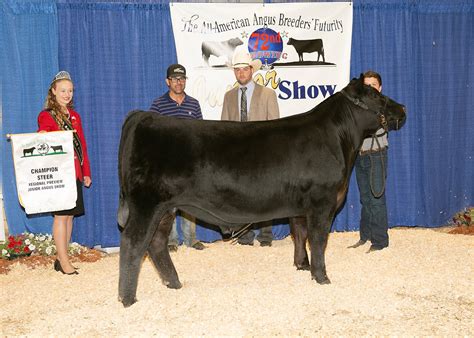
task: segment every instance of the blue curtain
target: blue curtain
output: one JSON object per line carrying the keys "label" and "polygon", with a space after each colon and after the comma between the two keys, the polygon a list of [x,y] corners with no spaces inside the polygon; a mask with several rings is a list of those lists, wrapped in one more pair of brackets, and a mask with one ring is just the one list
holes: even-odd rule
{"label": "blue curtain", "polygon": [[49,85],[58,68],[58,46],[56,2],[52,0],[21,1],[5,0],[0,3],[1,16],[0,21],[1,26],[0,65],[2,81],[1,90],[2,122],[0,126],[1,181],[3,189],[5,213],[10,232],[14,234],[27,230],[33,232],[51,232],[52,218],[48,216],[39,216],[27,217],[18,200],[13,166],[11,146],[7,139],[6,134],[35,132],[37,128],[37,116],[43,106]]}
{"label": "blue curtain", "polygon": [[[416,152],[409,157],[410,162],[419,162],[416,179],[410,187],[399,187],[405,190],[411,189],[400,198],[410,197],[410,192],[416,196],[417,208],[412,207],[405,201],[398,200],[398,211],[407,223],[440,225],[462,207],[474,204],[474,116],[473,112],[474,98],[474,3],[470,1],[455,1],[446,3],[438,0],[431,5],[423,2],[419,6],[417,22],[413,29],[419,35],[416,58],[418,67],[416,71],[418,81],[412,81],[415,96],[414,117],[417,130],[411,129],[410,142]],[[408,216],[407,209],[418,216],[414,219]]]}
{"label": "blue curtain", "polygon": [[[413,198],[413,191],[417,189],[412,173],[421,173],[422,170],[412,170],[418,156],[418,149],[414,147],[408,150],[409,140],[416,135],[417,129],[412,117],[419,111],[415,107],[416,98],[414,93],[415,85],[420,87],[420,83],[416,76],[418,67],[414,54],[418,48],[418,38],[412,27],[416,24],[416,15],[417,7],[414,2],[386,0],[378,1],[360,1],[354,3],[353,16],[353,33],[351,55],[351,77],[358,77],[367,70],[375,70],[381,74],[383,84],[382,88],[384,94],[407,106],[408,116],[407,122],[401,131],[390,133],[389,138],[388,164],[386,190],[389,226],[402,225],[419,225],[434,226],[430,221],[421,219],[413,220],[414,208],[418,209],[419,205]],[[350,230],[355,230],[359,228],[360,211],[359,194],[354,171],[353,173],[345,205],[337,217],[332,228],[339,231]],[[409,206],[408,212],[405,201]]]}
{"label": "blue curtain", "polygon": [[[153,99],[166,91],[164,76],[167,65],[176,61],[168,3],[161,1],[62,1],[10,1],[2,2],[2,47],[2,78],[3,120],[2,133],[36,131],[36,116],[42,104],[49,81],[58,68],[70,71],[74,79],[76,107],[83,119],[93,170],[93,186],[85,192],[87,215],[77,218],[73,238],[86,245],[116,246],[119,242],[116,215],[118,199],[117,154],[121,124],[128,111],[135,109],[147,109]],[[428,2],[420,0],[363,0],[353,2],[354,14],[351,67],[353,78],[370,68],[382,73],[384,93],[407,106],[409,120],[402,130],[390,134],[390,141],[387,192],[390,225],[438,226],[446,223],[455,212],[474,203],[473,163],[474,143],[472,128],[474,123],[472,86],[474,82],[474,35],[474,6],[471,0],[433,0]],[[51,218],[26,218],[17,201],[9,144],[2,139],[2,173],[7,219],[11,232],[50,228]],[[333,224],[333,231],[357,230],[360,210],[357,186],[352,176],[346,203]],[[200,239],[211,241],[220,237],[216,231],[198,227],[197,234]],[[276,238],[284,237],[288,232],[287,225],[276,226]],[[34,25],[33,30],[19,20],[24,16],[24,21]]]}
{"label": "blue curtain", "polygon": [[[406,105],[409,117],[404,128],[390,134],[389,161],[387,187],[387,201],[390,226],[401,225],[436,227],[445,224],[454,213],[467,206],[474,205],[474,139],[472,129],[474,125],[473,103],[474,65],[474,5],[473,1],[449,0],[415,1],[380,0],[354,2],[354,21],[352,47],[351,74],[355,76],[368,69],[373,69],[381,73],[383,80],[383,93]],[[344,224],[354,225],[358,228],[357,219],[359,212],[358,194],[354,175],[345,210],[335,223],[345,230]],[[344,212],[353,216],[340,222]]]}

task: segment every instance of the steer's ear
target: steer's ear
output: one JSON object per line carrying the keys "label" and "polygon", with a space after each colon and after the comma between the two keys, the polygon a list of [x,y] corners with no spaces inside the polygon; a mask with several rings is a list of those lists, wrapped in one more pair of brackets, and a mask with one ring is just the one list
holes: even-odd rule
{"label": "steer's ear", "polygon": [[358,94],[363,94],[364,90],[364,78],[362,73],[361,76],[358,78],[354,78],[354,80],[353,80],[355,85],[354,88]]}

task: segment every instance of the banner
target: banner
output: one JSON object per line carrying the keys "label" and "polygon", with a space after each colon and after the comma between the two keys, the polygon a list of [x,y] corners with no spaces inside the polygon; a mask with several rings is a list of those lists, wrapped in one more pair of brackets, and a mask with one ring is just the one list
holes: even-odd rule
{"label": "banner", "polygon": [[204,119],[220,119],[224,94],[236,84],[234,73],[229,67],[233,53],[238,48],[243,48],[262,61],[263,69],[254,74],[255,82],[276,90],[281,117],[302,113],[309,110],[345,86],[349,80],[352,31],[352,2],[340,2],[338,3],[279,3],[265,4],[231,3],[227,4],[207,3],[173,3],[170,7],[173,29],[179,63],[186,67],[188,79],[185,92],[200,101]]}
{"label": "banner", "polygon": [[59,131],[55,132],[21,134],[10,134],[19,202],[24,207],[27,214],[31,214],[72,209],[76,206],[77,192],[74,159],[73,136],[72,131]]}

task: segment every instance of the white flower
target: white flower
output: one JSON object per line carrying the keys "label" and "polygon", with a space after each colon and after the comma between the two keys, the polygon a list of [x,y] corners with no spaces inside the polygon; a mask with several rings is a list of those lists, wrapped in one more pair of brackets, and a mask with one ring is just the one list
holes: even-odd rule
{"label": "white flower", "polygon": [[28,247],[30,251],[34,251],[36,248],[34,244],[30,244]]}
{"label": "white flower", "polygon": [[28,237],[32,239],[36,236],[32,233],[29,233],[28,236]]}
{"label": "white flower", "polygon": [[47,255],[51,255],[52,251],[53,251],[53,247],[52,246],[48,246],[45,251]]}
{"label": "white flower", "polygon": [[6,249],[2,249],[2,255],[5,256],[7,255],[8,251]]}
{"label": "white flower", "polygon": [[40,240],[38,241],[44,241],[45,240],[45,236],[44,235],[40,235],[38,239]]}
{"label": "white flower", "polygon": [[29,239],[26,239],[25,242],[26,245],[30,245],[30,243],[31,243]]}

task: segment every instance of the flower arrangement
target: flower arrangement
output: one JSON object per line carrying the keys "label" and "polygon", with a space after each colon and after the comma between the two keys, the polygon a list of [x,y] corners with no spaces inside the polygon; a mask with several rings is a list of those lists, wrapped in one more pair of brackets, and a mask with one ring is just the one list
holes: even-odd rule
{"label": "flower arrangement", "polygon": [[[55,255],[57,251],[52,236],[49,234],[35,234],[26,232],[19,235],[10,235],[4,243],[0,244],[0,257],[4,259],[12,259],[18,257],[29,255],[37,255],[48,256]],[[77,255],[86,250],[86,248],[74,242],[68,246],[68,253],[71,255]]]}
{"label": "flower arrangement", "polygon": [[452,220],[454,225],[459,226],[470,226],[474,225],[474,207],[469,207],[464,209],[464,210],[457,213],[455,215]]}
{"label": "flower arrangement", "polygon": [[34,245],[29,244],[26,243],[24,234],[17,236],[9,236],[7,242],[1,246],[1,252],[2,258],[12,258],[21,256],[30,255],[34,249]]}

